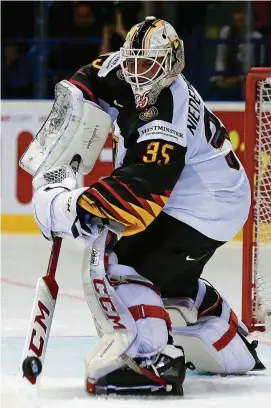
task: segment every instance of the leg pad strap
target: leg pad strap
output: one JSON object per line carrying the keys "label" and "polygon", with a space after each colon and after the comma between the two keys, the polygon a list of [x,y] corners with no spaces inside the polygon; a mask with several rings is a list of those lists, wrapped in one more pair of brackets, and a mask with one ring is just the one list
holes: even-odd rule
{"label": "leg pad strap", "polygon": [[149,317],[152,318],[159,318],[165,320],[166,323],[169,331],[171,331],[171,322],[170,317],[167,311],[163,308],[159,306],[145,305],[135,305],[137,306],[132,306],[128,308],[128,309],[132,315],[132,316],[135,321]]}

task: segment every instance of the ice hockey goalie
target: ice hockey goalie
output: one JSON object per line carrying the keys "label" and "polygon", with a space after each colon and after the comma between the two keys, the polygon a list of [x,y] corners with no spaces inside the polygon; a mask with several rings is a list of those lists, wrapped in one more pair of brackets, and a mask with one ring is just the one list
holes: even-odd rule
{"label": "ice hockey goalie", "polygon": [[[183,43],[172,26],[163,20],[148,17],[131,29],[122,48],[115,53],[100,56],[90,64],[78,70],[65,85],[70,99],[66,115],[72,115],[77,106],[79,92],[84,103],[109,115],[113,130],[113,171],[111,175],[97,180],[92,186],[77,188],[72,172],[63,171],[57,180],[52,176],[56,165],[65,169],[68,162],[56,160],[37,174],[33,181],[35,192],[33,200],[35,219],[42,233],[50,240],[54,236],[71,237],[84,240],[86,245],[83,269],[84,290],[100,339],[86,357],[85,385],[89,394],[110,393],[127,393],[181,395],[187,367],[214,373],[235,374],[264,369],[256,353],[256,342],[250,344],[246,338],[247,330],[226,301],[212,285],[201,279],[203,268],[218,248],[235,236],[247,219],[251,197],[249,184],[244,168],[234,153],[227,131],[223,124],[206,106],[198,93],[182,74],[184,66],[184,52]],[[66,118],[64,134],[70,131],[69,142],[73,144],[81,131],[87,132],[87,125],[82,131]],[[82,114],[79,124],[89,123],[96,116],[89,106]],[[87,145],[85,135],[75,153],[83,153]],[[54,115],[63,115],[63,104],[59,103]],[[91,169],[85,158],[83,171]],[[59,92],[56,98],[67,100]]]}

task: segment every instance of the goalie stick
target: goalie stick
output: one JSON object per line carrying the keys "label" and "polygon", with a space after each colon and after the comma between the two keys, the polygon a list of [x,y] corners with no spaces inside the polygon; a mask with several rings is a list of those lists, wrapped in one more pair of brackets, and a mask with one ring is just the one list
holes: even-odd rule
{"label": "goalie stick", "polygon": [[[33,140],[20,160],[19,165],[34,177],[40,172],[51,169],[53,167],[70,162],[75,172],[86,174],[90,172],[96,162],[107,139],[111,124],[111,117],[95,104],[84,100],[82,92],[67,81],[62,81],[56,88],[56,96],[55,103],[44,125]],[[52,247],[51,255],[46,276],[39,279],[37,284],[30,322],[23,353],[22,363],[29,357],[37,357],[43,364],[58,292],[58,287],[55,277],[56,270],[62,239],[56,238]],[[27,370],[21,364],[20,373],[25,383],[35,385],[40,371]],[[24,371],[34,375],[26,376]]]}
{"label": "goalie stick", "polygon": [[38,279],[32,311],[25,344],[22,358],[21,371],[21,376],[33,385],[35,385],[38,377],[30,376],[25,375],[22,368],[24,360],[28,357],[37,357],[43,366],[52,321],[56,303],[59,288],[55,279],[55,275],[59,257],[62,242],[62,238],[56,237],[52,247],[50,258],[46,275]]}
{"label": "goalie stick", "polygon": [[[52,247],[46,275],[38,279],[32,310],[30,321],[28,329],[21,363],[20,374],[23,379],[34,386],[37,383],[38,375],[32,376],[26,374],[23,369],[25,359],[29,357],[37,357],[41,363],[41,367],[43,367],[44,360],[52,322],[59,288],[55,278],[56,270],[57,266],[62,242],[62,238],[58,237],[55,237]],[[81,160],[79,155],[75,155],[71,163],[71,166],[75,172],[77,171]]]}

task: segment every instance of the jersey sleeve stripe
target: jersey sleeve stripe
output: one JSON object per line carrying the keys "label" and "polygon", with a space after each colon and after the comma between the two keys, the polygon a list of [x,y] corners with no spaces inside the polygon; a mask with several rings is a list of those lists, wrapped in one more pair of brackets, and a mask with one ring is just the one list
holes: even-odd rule
{"label": "jersey sleeve stripe", "polygon": [[[160,212],[161,208],[154,203],[150,203],[151,207],[152,205],[154,215],[142,208],[132,203],[129,203],[129,212],[114,205],[104,198],[99,191],[92,187],[91,189],[82,195],[78,201],[78,204],[80,208],[93,215],[102,218],[108,218],[116,221],[122,224],[126,227],[123,233],[124,236],[132,235],[141,231],[145,230],[148,225],[151,224],[156,217]],[[87,194],[93,197],[93,199],[86,195]]]}
{"label": "jersey sleeve stripe", "polygon": [[155,219],[160,213],[162,209],[162,207],[157,204],[156,203],[152,201],[148,201],[148,202],[152,209],[154,216]]}
{"label": "jersey sleeve stripe", "polygon": [[98,207],[96,203],[84,195],[83,195],[79,198],[78,203],[78,205],[88,212],[98,217],[103,218],[107,218],[108,214],[101,208]]}
{"label": "jersey sleeve stripe", "polygon": [[130,203],[127,201],[123,200],[121,196],[103,180],[100,180],[99,183],[103,185],[114,197],[118,200],[127,211],[137,218],[139,218],[141,222],[145,225],[146,225],[145,221],[144,220],[134,208],[134,206],[132,207]]}
{"label": "jersey sleeve stripe", "polygon": [[104,198],[99,192],[99,191],[93,188],[91,190],[91,194],[98,199],[103,207],[109,212],[110,216],[110,218],[115,220],[125,225],[129,225],[129,219],[128,221],[120,215],[120,213],[124,213],[125,214],[126,212],[120,209],[113,205]]}
{"label": "jersey sleeve stripe", "polygon": [[155,215],[150,205],[147,200],[143,199],[139,197],[124,183],[120,181],[117,177],[113,176],[110,176],[117,182],[123,186],[136,200],[140,203],[142,207],[152,215],[155,216]]}
{"label": "jersey sleeve stripe", "polygon": [[70,79],[70,82],[75,85],[77,86],[86,92],[86,93],[90,98],[92,102],[97,103],[97,101],[94,95],[87,87],[88,86],[86,86],[80,82],[72,79]]}
{"label": "jersey sleeve stripe", "polygon": [[[143,224],[140,219],[125,211],[111,204],[100,195],[98,191],[93,188],[92,187],[91,192],[95,197],[99,199],[102,205],[107,209],[109,214],[108,218],[112,219],[123,224],[127,228],[123,231],[123,235],[126,236],[132,235],[146,229],[146,223]],[[145,211],[145,216],[147,221],[147,226],[153,221],[153,217],[152,217]],[[138,207],[137,211],[138,210],[144,211]]]}
{"label": "jersey sleeve stripe", "polygon": [[158,205],[163,208],[168,199],[167,197],[159,196],[161,195],[151,194],[152,197],[154,202]]}

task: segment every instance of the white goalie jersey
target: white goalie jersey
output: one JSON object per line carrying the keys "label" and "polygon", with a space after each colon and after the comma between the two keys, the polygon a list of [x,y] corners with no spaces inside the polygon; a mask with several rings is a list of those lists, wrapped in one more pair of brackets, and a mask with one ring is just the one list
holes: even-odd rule
{"label": "white goalie jersey", "polygon": [[[153,119],[137,128],[138,136],[137,143],[160,140],[170,143],[175,143],[186,148],[184,168],[163,209],[165,213],[191,226],[210,238],[222,241],[227,241],[233,238],[242,227],[248,215],[250,204],[250,186],[244,168],[235,154],[227,132],[222,123],[206,106],[195,88],[180,75],[168,90],[171,95],[171,104],[163,107],[172,119],[167,121],[155,117],[158,109],[152,108]],[[114,135],[118,142],[118,146],[115,164],[116,168],[122,166],[126,157],[125,139],[122,134],[123,121],[117,118],[115,122]]]}
{"label": "white goalie jersey", "polygon": [[[220,131],[224,124],[210,111],[206,107],[196,90],[180,76],[171,87],[174,103],[173,124],[183,135],[187,148],[184,169],[164,208],[164,212],[186,223],[211,238],[223,241],[227,241],[233,238],[243,225],[248,215],[250,204],[250,186],[243,166],[232,150],[232,146],[227,134]],[[183,100],[178,99],[179,94],[184,95]]]}
{"label": "white goalie jersey", "polygon": [[207,107],[194,87],[180,74],[169,88],[163,89],[154,105],[138,110],[134,103],[134,97],[129,84],[125,82],[121,72],[118,52],[108,57],[102,56],[91,64],[83,67],[69,81],[81,90],[85,99],[93,102],[109,115],[114,123],[113,130],[113,160],[114,172],[88,189],[78,203],[84,210],[88,207],[89,200],[93,203],[100,217],[105,209],[108,217],[113,220],[125,225],[124,235],[132,235],[144,230],[162,211],[174,218],[189,225],[208,237],[220,241],[227,241],[232,239],[242,227],[247,218],[251,200],[250,187],[244,168],[235,154],[226,129],[223,124]]}

